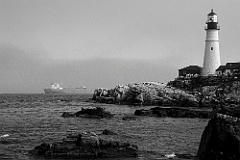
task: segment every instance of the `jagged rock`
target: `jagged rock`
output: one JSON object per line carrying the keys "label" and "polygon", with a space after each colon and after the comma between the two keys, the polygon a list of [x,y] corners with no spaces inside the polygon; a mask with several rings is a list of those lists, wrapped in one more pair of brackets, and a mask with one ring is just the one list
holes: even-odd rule
{"label": "jagged rock", "polygon": [[185,108],[175,107],[155,107],[148,110],[142,109],[140,110],[136,110],[134,114],[138,116],[149,116],[166,117],[183,118],[211,118],[213,113],[212,112],[211,110],[201,110]]}
{"label": "jagged rock", "polygon": [[92,100],[96,101],[100,103],[116,103],[116,99],[114,94],[115,90],[114,89],[98,88],[96,90],[95,88],[92,98]]}
{"label": "jagged rock", "polygon": [[141,86],[137,84],[130,84],[126,86],[122,85],[117,85],[114,90],[115,90],[116,99],[117,99],[119,103],[129,103],[131,104],[138,103],[142,104],[144,102],[142,92],[142,86]]}
{"label": "jagged rock", "polygon": [[126,85],[118,85],[113,89],[109,89],[99,88],[95,90],[92,99],[97,102],[104,103],[134,104],[152,105],[171,106],[194,107],[217,107],[220,105],[215,102],[223,101],[228,105],[238,105],[240,101],[240,83],[238,79],[234,79],[234,77],[216,76],[200,76],[196,77],[179,77],[172,81],[167,84],[156,83],[152,82],[146,82],[139,84],[134,83]]}
{"label": "jagged rock", "polygon": [[64,112],[62,115],[62,117],[67,118],[72,117],[76,117],[91,118],[110,118],[114,116],[109,112],[105,111],[105,109],[100,107],[95,107],[97,108],[85,108],[87,109],[82,108],[81,111],[79,111],[75,113],[68,112]]}
{"label": "jagged rock", "polygon": [[[201,160],[236,160],[240,159],[240,121],[238,117],[234,117],[226,114],[217,113],[208,123],[203,133],[198,151],[197,155],[200,159]],[[224,110],[223,113],[229,113],[229,111],[225,112]]]}
{"label": "jagged rock", "polygon": [[118,85],[113,89],[111,90],[111,94],[107,94],[107,90],[99,89],[98,89],[94,91],[93,100],[104,103],[111,103],[130,104],[134,104],[155,105],[172,106],[176,106],[193,107],[198,106],[198,101],[195,96],[184,91],[176,88],[167,86],[168,85],[158,83],[148,82],[149,83],[135,84],[122,85]]}
{"label": "jagged rock", "polygon": [[84,158],[88,159],[97,158],[113,158],[132,157],[136,157],[138,154],[138,147],[129,143],[117,141],[110,139],[104,138],[97,135],[96,133],[92,132],[84,132],[80,134],[73,134],[69,135],[60,142],[55,142],[51,144],[43,143],[40,145],[35,147],[33,150],[29,151],[30,154],[39,156],[43,156],[46,158]]}

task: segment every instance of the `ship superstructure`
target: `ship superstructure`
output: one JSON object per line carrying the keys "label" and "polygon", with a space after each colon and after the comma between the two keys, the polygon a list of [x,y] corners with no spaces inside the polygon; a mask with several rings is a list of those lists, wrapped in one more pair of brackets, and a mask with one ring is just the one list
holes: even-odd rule
{"label": "ship superstructure", "polygon": [[45,94],[78,94],[85,93],[86,88],[85,86],[79,87],[74,87],[76,88],[71,87],[67,88],[63,88],[59,83],[52,83],[51,86],[51,88],[45,88],[44,90]]}

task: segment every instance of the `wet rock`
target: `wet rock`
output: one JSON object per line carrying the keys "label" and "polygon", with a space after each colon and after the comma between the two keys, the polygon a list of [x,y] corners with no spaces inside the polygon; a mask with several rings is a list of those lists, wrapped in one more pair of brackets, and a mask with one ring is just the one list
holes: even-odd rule
{"label": "wet rock", "polygon": [[76,117],[75,113],[68,112],[64,112],[61,116],[67,118],[72,117]]}
{"label": "wet rock", "polygon": [[153,115],[153,111],[152,110],[140,109],[141,110],[136,110],[134,113],[134,115],[139,116],[149,116]]}
{"label": "wet rock", "polygon": [[193,159],[197,157],[191,154],[176,154],[176,157],[182,159]]}
{"label": "wet rock", "polygon": [[100,103],[103,103],[112,104],[116,103],[116,101],[114,97],[108,97],[100,96],[96,96],[95,102],[96,101]]}
{"label": "wet rock", "polygon": [[46,158],[84,158],[88,159],[97,158],[113,158],[132,157],[136,157],[138,154],[138,147],[129,143],[117,141],[118,140],[108,139],[105,137],[101,137],[96,134],[97,133],[91,132],[84,132],[80,134],[73,134],[69,135],[60,142],[55,142],[51,144],[48,144],[44,143],[34,148],[34,149],[28,152],[32,155],[35,155],[42,156]]}
{"label": "wet rock", "polygon": [[118,134],[110,130],[106,129],[104,130],[103,130],[102,134],[105,135],[116,135]]}
{"label": "wet rock", "polygon": [[100,107],[95,107],[97,108],[85,108],[87,109],[82,108],[81,111],[75,112],[77,113],[64,112],[61,116],[65,118],[74,117],[92,118],[110,118],[114,116],[109,112],[105,111],[105,109]]}
{"label": "wet rock", "polygon": [[42,143],[41,145],[35,147],[34,150],[31,150],[30,153],[36,155],[42,155],[46,153],[50,148],[50,144],[46,143]]}
{"label": "wet rock", "polygon": [[[231,116],[233,114],[234,116],[234,110],[232,110],[232,112],[229,108],[228,111],[220,111],[223,113],[217,113],[208,123],[203,133],[198,151],[198,157],[202,160],[235,160],[240,159],[240,122],[239,117],[235,117]],[[229,116],[228,113],[231,113]],[[227,114],[222,114],[225,113]]]}
{"label": "wet rock", "polygon": [[150,116],[165,117],[182,118],[211,118],[213,114],[211,110],[200,110],[187,108],[175,107],[155,107],[148,110],[142,109],[140,110],[136,110],[134,114],[138,116]]}

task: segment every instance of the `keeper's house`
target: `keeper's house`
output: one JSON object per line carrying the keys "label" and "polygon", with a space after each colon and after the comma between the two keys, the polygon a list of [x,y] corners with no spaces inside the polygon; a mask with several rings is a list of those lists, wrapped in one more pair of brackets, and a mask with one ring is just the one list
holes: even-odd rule
{"label": "keeper's house", "polygon": [[189,66],[179,69],[179,77],[188,77],[199,76],[201,73],[202,67],[195,65],[189,65]]}
{"label": "keeper's house", "polygon": [[216,70],[216,74],[219,75],[224,75],[229,76],[240,77],[240,62],[236,63],[226,63],[226,65],[223,65],[219,66]]}

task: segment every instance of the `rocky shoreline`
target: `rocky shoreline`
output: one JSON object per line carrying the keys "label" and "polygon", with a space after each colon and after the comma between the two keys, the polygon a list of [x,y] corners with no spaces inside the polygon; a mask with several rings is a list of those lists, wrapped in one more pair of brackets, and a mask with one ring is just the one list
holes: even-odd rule
{"label": "rocky shoreline", "polygon": [[240,100],[240,82],[232,77],[217,76],[213,76],[203,77],[200,76],[198,77],[185,78],[179,77],[172,81],[166,84],[156,82],[132,83],[125,85],[117,85],[114,89],[98,88],[93,92],[92,100],[99,103],[112,103],[116,104],[139,105],[144,105],[169,106],[186,107],[213,108],[217,108],[221,106],[239,106]]}
{"label": "rocky shoreline", "polygon": [[108,100],[98,101],[98,98],[111,97],[111,103],[127,104],[154,105],[162,107],[154,107],[150,109],[141,109],[135,111],[134,115],[139,116],[173,117],[174,118],[211,118],[203,133],[197,155],[202,160],[231,160],[240,159],[240,86],[240,82],[233,77],[221,76],[211,76],[203,77],[193,77],[189,78],[183,77],[179,77],[167,84],[152,83],[132,84],[125,86],[119,85],[106,94],[102,94],[104,91],[100,89],[95,90],[93,98],[96,102],[108,102]]}
{"label": "rocky shoreline", "polygon": [[[139,84],[118,85],[113,89],[109,89],[99,88],[94,91],[92,100],[98,103],[106,103],[138,105],[153,105],[152,109],[136,109],[134,115],[122,117],[122,120],[134,120],[138,117],[143,116],[168,117],[177,118],[205,118],[210,119],[202,135],[197,155],[200,160],[231,160],[240,159],[240,86],[240,82],[234,80],[227,77],[214,77],[194,77],[190,79],[179,78],[166,84],[152,82]],[[43,143],[39,146],[35,147],[30,153],[34,155],[43,156],[49,158],[85,158],[89,159],[96,158],[111,158],[134,157],[138,157],[138,146],[125,142],[118,141],[110,138],[107,136],[117,136],[117,133],[109,130],[104,130],[101,135],[91,132],[78,133],[73,135],[69,135],[60,142],[55,142],[51,144],[47,143]],[[102,107],[83,109],[75,113],[63,112],[62,117],[66,118],[70,117],[99,118],[110,118],[114,116],[109,112],[106,112]],[[190,155],[178,155],[173,154],[162,157],[175,158],[193,158],[196,156]]]}

